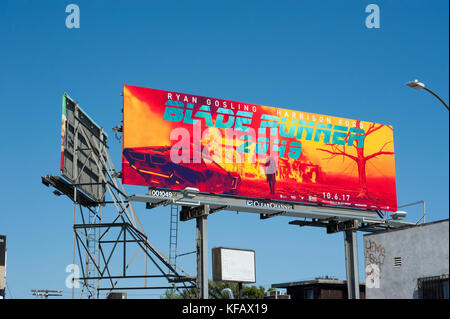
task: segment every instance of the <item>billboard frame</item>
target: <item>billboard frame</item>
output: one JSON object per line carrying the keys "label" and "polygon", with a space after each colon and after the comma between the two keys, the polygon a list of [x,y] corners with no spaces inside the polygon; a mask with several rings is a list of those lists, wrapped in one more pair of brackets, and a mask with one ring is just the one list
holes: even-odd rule
{"label": "billboard frame", "polygon": [[[209,205],[211,212],[226,210],[262,214],[261,219],[264,219],[276,216],[284,216],[302,218],[327,219],[340,220],[350,220],[352,219],[373,221],[379,222],[380,211],[365,210],[337,207],[303,204],[270,200],[259,200],[236,197],[226,197],[219,195],[206,194],[198,192],[190,193],[193,190],[170,190],[158,188],[149,188],[149,194],[146,195],[136,194],[129,196],[130,201],[142,202],[149,203],[148,208],[153,208],[158,206],[171,204],[194,208],[205,205]],[[190,218],[186,218],[185,220],[197,217],[198,213],[194,213]]]}
{"label": "billboard frame", "polygon": [[107,136],[102,127],[96,124],[82,108],[67,93],[63,93],[62,106],[61,148],[61,160],[60,165],[61,175],[67,180],[78,187],[86,195],[98,202],[103,202],[106,194],[106,186],[102,179],[101,167],[96,164],[96,157],[102,152],[102,148],[107,148]]}
{"label": "billboard frame", "polygon": [[[297,182],[297,186],[304,185],[291,194],[277,193],[277,199],[270,195],[269,201],[286,201],[290,203],[324,206],[325,205],[335,207],[361,209],[372,211],[379,210],[396,211],[397,207],[395,176],[395,157],[389,164],[393,171],[393,175],[388,177],[393,179],[393,191],[388,190],[385,194],[388,198],[382,203],[367,202],[374,197],[368,196],[368,185],[366,181],[369,177],[365,170],[365,162],[372,158],[382,155],[394,155],[394,151],[384,150],[385,146],[393,143],[393,133],[388,133],[392,136],[392,140],[388,142],[377,140],[371,144],[376,146],[380,142],[380,150],[369,155],[364,155],[364,142],[369,134],[378,131],[384,127],[392,129],[391,125],[349,119],[328,115],[324,115],[277,107],[272,107],[250,103],[231,101],[220,98],[206,97],[193,94],[142,87],[130,85],[124,85],[122,94],[123,98],[123,117],[121,131],[123,133],[122,154],[122,177],[125,184],[142,186],[159,187],[169,190],[180,190],[180,184],[186,183],[186,185],[198,183],[192,186],[202,188],[202,194],[219,194],[224,197],[238,198],[245,199],[250,197],[255,200],[259,198],[254,194],[261,195],[257,192],[238,192],[239,187],[236,188],[236,184],[241,185],[241,178],[243,186],[245,179],[241,173],[237,172],[233,169],[222,168],[224,172],[231,176],[235,179],[238,178],[240,182],[234,181],[230,182],[227,176],[223,177],[221,172],[213,173],[214,169],[205,168],[204,161],[198,162],[194,159],[194,164],[200,164],[204,166],[198,166],[197,171],[210,171],[213,177],[217,175],[223,179],[222,187],[217,191],[215,186],[199,184],[203,178],[209,179],[203,175],[198,177],[193,172],[189,172],[190,167],[183,164],[192,164],[183,160],[182,161],[170,166],[163,163],[170,161],[167,154],[167,148],[173,147],[173,140],[171,135],[171,142],[164,141],[161,145],[158,140],[151,143],[147,139],[143,140],[143,135],[142,130],[136,131],[136,127],[141,128],[144,122],[140,122],[144,118],[152,119],[153,123],[166,130],[175,128],[186,129],[193,137],[194,142],[190,141],[191,146],[186,148],[190,157],[200,156],[198,154],[192,155],[196,152],[204,153],[203,145],[192,146],[195,141],[195,128],[188,125],[201,124],[204,118],[207,126],[199,126],[207,129],[212,128],[226,131],[230,129],[243,132],[250,132],[246,129],[253,128],[258,130],[258,139],[261,129],[265,130],[270,128],[270,136],[272,136],[274,131],[279,130],[285,125],[284,132],[289,126],[289,135],[285,131],[280,138],[277,134],[275,141],[276,145],[269,148],[277,148],[278,152],[282,147],[284,155],[279,156],[286,158],[289,149],[286,145],[287,139],[292,139],[304,143],[308,141],[320,142],[315,150],[332,154],[328,160],[342,155],[344,159],[352,159],[351,164],[357,163],[359,183],[358,190],[355,187],[341,181],[338,186],[346,185],[346,190],[338,191],[338,187],[334,187],[332,183],[328,182],[326,183],[318,182],[319,188],[310,188],[308,182],[303,182],[301,177],[296,175],[292,175],[281,177],[281,169],[284,172],[292,168],[292,172],[297,172],[302,175],[303,170],[290,165],[298,164],[309,167],[314,166],[316,170],[311,174],[315,176],[312,183],[316,183],[316,179],[317,175],[327,175],[320,173],[323,163],[311,164],[308,159],[293,163],[290,162],[282,167],[278,165],[277,170],[274,174],[268,174],[277,176],[278,183],[282,182],[291,183],[284,186],[287,190],[291,185],[295,188],[293,180]],[[231,127],[227,126],[223,126],[223,113],[232,118],[236,117],[236,123],[240,123],[238,128],[232,124]],[[294,114],[292,121],[287,124],[288,119],[290,115],[281,115],[282,111],[288,114],[288,112],[306,114],[307,118],[300,117],[303,120],[297,122]],[[322,148],[326,146],[337,146],[344,145],[344,153],[340,149],[331,151]],[[345,146],[354,147],[357,154],[349,153],[345,153]],[[275,191],[272,192],[272,186],[266,173],[267,182],[271,188],[270,194],[275,195]],[[220,126],[216,126],[214,121],[218,120],[219,115],[222,116]],[[256,141],[250,133],[244,133],[252,136],[243,135],[252,140],[253,145]],[[176,150],[181,147],[182,138],[176,145]],[[306,120],[313,126],[303,127]],[[249,107],[253,111],[246,109],[242,112],[241,103],[243,107]],[[261,122],[258,129],[258,125],[254,126],[255,122],[254,119]],[[264,183],[259,181],[261,175],[258,180],[258,189]],[[281,145],[285,145],[284,147],[278,145],[279,139],[283,139]],[[304,148],[298,142],[294,147]],[[260,118],[251,116],[257,114],[262,114]],[[236,151],[243,155],[243,153],[248,153],[246,148],[246,151]],[[291,157],[294,161],[299,158],[300,154],[296,157]],[[377,189],[383,189],[387,187],[380,187],[377,183]],[[316,120],[316,117],[323,118],[327,120]],[[373,175],[374,180],[380,177],[377,175]],[[333,136],[332,140],[337,142],[330,143],[331,136]],[[247,142],[239,146],[249,145]],[[153,163],[153,158],[159,159]],[[296,127],[293,131],[290,126]],[[296,134],[290,132],[297,130]],[[351,193],[359,192],[353,196]],[[139,109],[140,114],[134,109]],[[277,116],[272,116],[275,111]],[[340,122],[345,120],[345,127],[344,124]],[[225,102],[232,104],[227,106]],[[234,110],[238,113],[234,114],[232,110]],[[139,122],[136,122],[139,114]],[[306,138],[304,132],[308,132]],[[323,133],[323,141],[320,140]],[[266,142],[272,145],[272,141]],[[335,124],[338,120],[340,125]],[[169,138],[165,135],[160,137]],[[125,143],[125,140],[132,141]],[[214,163],[221,163],[213,160]],[[345,128],[347,133],[343,133]],[[328,130],[326,135],[324,130]],[[334,188],[328,190],[327,187]],[[247,140],[240,139],[242,142]],[[351,175],[345,175],[347,178]],[[217,119],[213,120],[216,115]],[[267,156],[271,157],[272,153]],[[188,178],[189,174],[193,175]],[[308,118],[312,115],[312,119]],[[327,123],[326,128],[324,123]]]}

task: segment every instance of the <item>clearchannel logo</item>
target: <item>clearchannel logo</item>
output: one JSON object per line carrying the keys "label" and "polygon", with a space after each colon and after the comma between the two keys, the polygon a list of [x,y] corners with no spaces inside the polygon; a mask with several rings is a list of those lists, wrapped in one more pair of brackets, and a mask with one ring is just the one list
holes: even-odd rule
{"label": "clearchannel logo", "polygon": [[275,203],[277,202],[266,201],[248,200],[247,202],[247,206],[260,207],[271,208],[275,209],[288,210],[293,210],[294,208],[295,207],[291,204]]}

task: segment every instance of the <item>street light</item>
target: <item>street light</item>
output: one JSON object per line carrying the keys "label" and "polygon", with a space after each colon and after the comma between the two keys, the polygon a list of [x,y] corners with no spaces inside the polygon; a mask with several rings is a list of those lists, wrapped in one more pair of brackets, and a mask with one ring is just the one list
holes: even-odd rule
{"label": "street light", "polygon": [[434,92],[427,88],[426,87],[424,83],[420,82],[416,79],[417,80],[411,81],[406,83],[406,85],[414,89],[423,89],[427,91],[433,95],[440,101],[442,102],[447,109],[448,110],[449,110],[449,106],[436,94]]}

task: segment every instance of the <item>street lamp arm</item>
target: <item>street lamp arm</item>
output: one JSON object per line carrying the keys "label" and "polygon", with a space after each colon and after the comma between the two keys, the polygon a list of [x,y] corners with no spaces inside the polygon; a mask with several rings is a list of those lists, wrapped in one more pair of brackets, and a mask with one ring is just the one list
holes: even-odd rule
{"label": "street lamp arm", "polygon": [[424,89],[433,95],[440,101],[442,102],[447,109],[448,110],[449,110],[449,106],[436,94],[431,90],[425,87],[422,88]]}

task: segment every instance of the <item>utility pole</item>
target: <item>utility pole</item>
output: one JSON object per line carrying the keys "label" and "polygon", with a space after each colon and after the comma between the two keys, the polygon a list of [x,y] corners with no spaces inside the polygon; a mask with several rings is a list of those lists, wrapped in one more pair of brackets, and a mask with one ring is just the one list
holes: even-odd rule
{"label": "utility pole", "polygon": [[207,242],[208,238],[207,233],[207,217],[209,213],[209,205],[205,205],[200,209],[203,209],[203,214],[196,218],[196,229],[197,263],[197,295],[198,299],[208,299],[208,259]]}
{"label": "utility pole", "polygon": [[344,230],[345,252],[346,271],[347,277],[348,299],[360,299],[359,282],[358,260],[357,239],[357,235],[356,230]]}
{"label": "utility pole", "polygon": [[50,297],[57,296],[62,296],[62,291],[52,290],[31,290],[33,296],[40,297],[44,297],[42,298],[48,299],[49,295]]}

